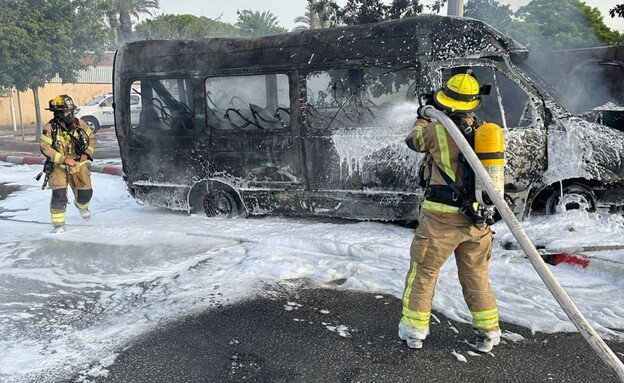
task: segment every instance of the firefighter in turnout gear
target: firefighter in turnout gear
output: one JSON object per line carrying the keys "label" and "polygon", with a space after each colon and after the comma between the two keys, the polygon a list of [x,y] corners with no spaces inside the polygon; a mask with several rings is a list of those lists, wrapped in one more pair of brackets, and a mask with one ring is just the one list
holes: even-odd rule
{"label": "firefighter in turnout gear", "polygon": [[[489,283],[488,266],[492,251],[492,233],[474,196],[475,175],[456,144],[440,123],[419,118],[415,123],[414,128],[406,139],[407,146],[415,151],[426,153],[424,173],[426,192],[420,207],[419,222],[410,249],[410,266],[406,276],[402,308],[402,316],[399,326],[399,337],[411,348],[421,348],[430,330],[430,320],[435,287],[441,267],[454,252],[464,298],[472,316],[473,327],[477,336],[475,348],[482,352],[488,352],[500,342],[500,332],[496,300]],[[444,88],[436,92],[433,97],[434,104],[452,119],[472,145],[477,124],[473,111],[480,105],[482,95],[489,93],[489,86],[480,87],[476,78],[469,72],[451,76]]]}
{"label": "firefighter in turnout gear", "polygon": [[52,164],[51,170],[48,177],[46,177],[48,186],[53,190],[50,204],[51,220],[55,232],[63,232],[66,218],[67,192],[68,185],[73,189],[74,203],[83,218],[89,218],[91,214],[88,208],[93,193],[90,170],[87,165],[88,161],[92,159],[96,144],[96,136],[87,123],[74,116],[75,104],[70,96],[63,94],[49,101],[49,109],[55,116],[44,126],[40,141],[40,150]]}

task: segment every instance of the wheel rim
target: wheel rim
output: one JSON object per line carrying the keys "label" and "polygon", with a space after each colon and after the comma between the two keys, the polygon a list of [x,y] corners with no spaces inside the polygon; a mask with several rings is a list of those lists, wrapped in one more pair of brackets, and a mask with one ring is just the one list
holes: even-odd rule
{"label": "wheel rim", "polygon": [[207,216],[212,217],[225,217],[230,218],[234,215],[235,207],[235,203],[231,196],[226,192],[222,190],[215,190],[206,195],[204,199],[204,210]]}
{"label": "wheel rim", "polygon": [[548,204],[548,211],[550,214],[563,213],[567,211],[577,210],[581,211],[592,212],[596,212],[596,201],[590,188],[588,188],[581,185],[570,185],[563,190],[563,195],[557,193]]}
{"label": "wheel rim", "polygon": [[559,199],[557,206],[562,208],[566,211],[573,210],[579,210],[592,211],[594,210],[592,201],[590,201],[586,195],[579,193],[566,193],[563,197]]}

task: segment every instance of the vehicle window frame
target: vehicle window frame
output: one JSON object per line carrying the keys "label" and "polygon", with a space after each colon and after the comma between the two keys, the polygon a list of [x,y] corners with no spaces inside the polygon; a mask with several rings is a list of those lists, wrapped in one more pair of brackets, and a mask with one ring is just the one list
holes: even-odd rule
{"label": "vehicle window frame", "polygon": [[[189,132],[197,129],[193,92],[193,80],[191,76],[147,76],[128,79],[127,86],[128,90],[124,97],[131,100],[135,97],[139,97],[140,103],[125,102],[129,112],[132,107],[136,107],[141,111],[138,124],[132,124],[132,112],[125,114],[124,125],[127,131],[136,135],[152,134],[153,131],[159,134],[180,134],[185,131]],[[146,110],[157,108],[160,112],[157,118],[151,118],[152,122],[145,122]],[[176,81],[176,86],[167,85],[166,81]],[[183,82],[183,92],[179,88],[180,82]],[[159,94],[157,88],[162,92],[167,94]],[[177,88],[177,92],[172,91]]]}
{"label": "vehicle window frame", "polygon": [[[205,98],[203,102],[206,116],[206,128],[221,131],[267,131],[271,132],[288,131],[292,129],[291,113],[292,105],[291,76],[286,72],[268,72],[264,73],[234,74],[221,73],[217,75],[203,77],[203,85]],[[250,91],[248,87],[237,87],[232,85],[242,81],[251,84],[255,82],[257,86]],[[239,91],[245,88],[245,92]],[[217,84],[219,89],[215,90]]]}
{"label": "vehicle window frame", "polygon": [[[443,81],[442,70],[456,68],[490,68],[495,73],[499,72],[526,94],[527,98],[522,112],[521,117],[525,115],[528,110],[531,114],[530,123],[525,125],[515,126],[508,126],[504,111],[505,110],[504,103],[501,103],[501,98],[499,94],[497,102],[501,115],[502,123],[501,127],[506,130],[510,128],[515,129],[544,128],[543,120],[539,114],[539,110],[542,109],[543,102],[539,96],[539,92],[526,83],[520,73],[515,73],[506,65],[512,65],[508,62],[488,59],[475,60],[473,59],[458,59],[450,61],[440,61],[431,65],[430,71],[432,72],[431,80],[435,89],[441,89]],[[478,108],[475,112],[479,118],[479,112]],[[527,121],[524,117],[519,121]],[[493,88],[497,84],[491,84]]]}

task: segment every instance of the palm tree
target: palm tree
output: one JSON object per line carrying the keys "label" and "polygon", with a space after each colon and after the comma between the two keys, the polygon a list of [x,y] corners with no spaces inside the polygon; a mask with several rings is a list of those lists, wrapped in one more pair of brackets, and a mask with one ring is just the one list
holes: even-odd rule
{"label": "palm tree", "polygon": [[286,29],[278,25],[277,18],[272,12],[268,11],[263,12],[247,10],[237,10],[238,20],[235,26],[241,31],[242,35],[247,36],[254,37],[285,32],[286,32]]}
{"label": "palm tree", "polygon": [[112,31],[115,42],[119,45],[124,42],[131,40],[132,34],[132,17],[139,18],[140,15],[145,14],[153,16],[152,10],[159,9],[159,0],[104,0],[104,12],[110,27]]}
{"label": "palm tree", "polygon": [[297,24],[301,24],[295,26],[292,31],[300,31],[310,29],[312,29],[313,22],[310,17],[310,11],[306,10],[305,15],[296,17],[293,21]]}
{"label": "palm tree", "polygon": [[317,6],[317,0],[308,0],[307,8],[304,16],[299,16],[293,20],[295,23],[299,23],[302,25],[297,25],[292,31],[299,31],[308,29],[325,28],[329,28],[332,23],[331,10],[326,4],[321,7]]}

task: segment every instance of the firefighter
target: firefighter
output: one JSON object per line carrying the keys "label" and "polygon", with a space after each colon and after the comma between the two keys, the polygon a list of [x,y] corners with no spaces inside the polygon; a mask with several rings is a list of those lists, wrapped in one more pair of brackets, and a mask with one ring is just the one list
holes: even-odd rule
{"label": "firefighter", "polygon": [[68,185],[73,189],[74,203],[83,218],[88,219],[91,215],[88,207],[93,194],[90,171],[87,165],[88,161],[92,159],[96,144],[96,136],[87,123],[74,116],[75,106],[72,98],[64,93],[49,101],[49,110],[53,112],[54,117],[44,126],[40,141],[40,151],[54,164],[47,178],[47,185],[53,190],[50,204],[51,220],[55,232],[63,232],[66,220],[67,190]]}
{"label": "firefighter", "polygon": [[[484,218],[478,214],[480,210],[474,197],[475,175],[456,144],[440,123],[419,118],[406,139],[407,146],[415,151],[426,153],[425,180],[425,197],[420,207],[419,222],[410,249],[410,266],[406,276],[401,318],[398,335],[411,348],[421,348],[430,330],[430,320],[435,286],[441,267],[454,251],[464,299],[472,315],[472,322],[476,337],[475,349],[482,352],[488,352],[500,342],[500,334],[497,304],[488,279],[488,266],[492,251],[492,232]],[[445,113],[460,129],[471,144],[476,126],[476,118],[473,112],[480,104],[482,95],[489,93],[489,85],[481,88],[476,78],[469,72],[451,76],[444,88],[436,92],[433,97],[434,105]]]}

